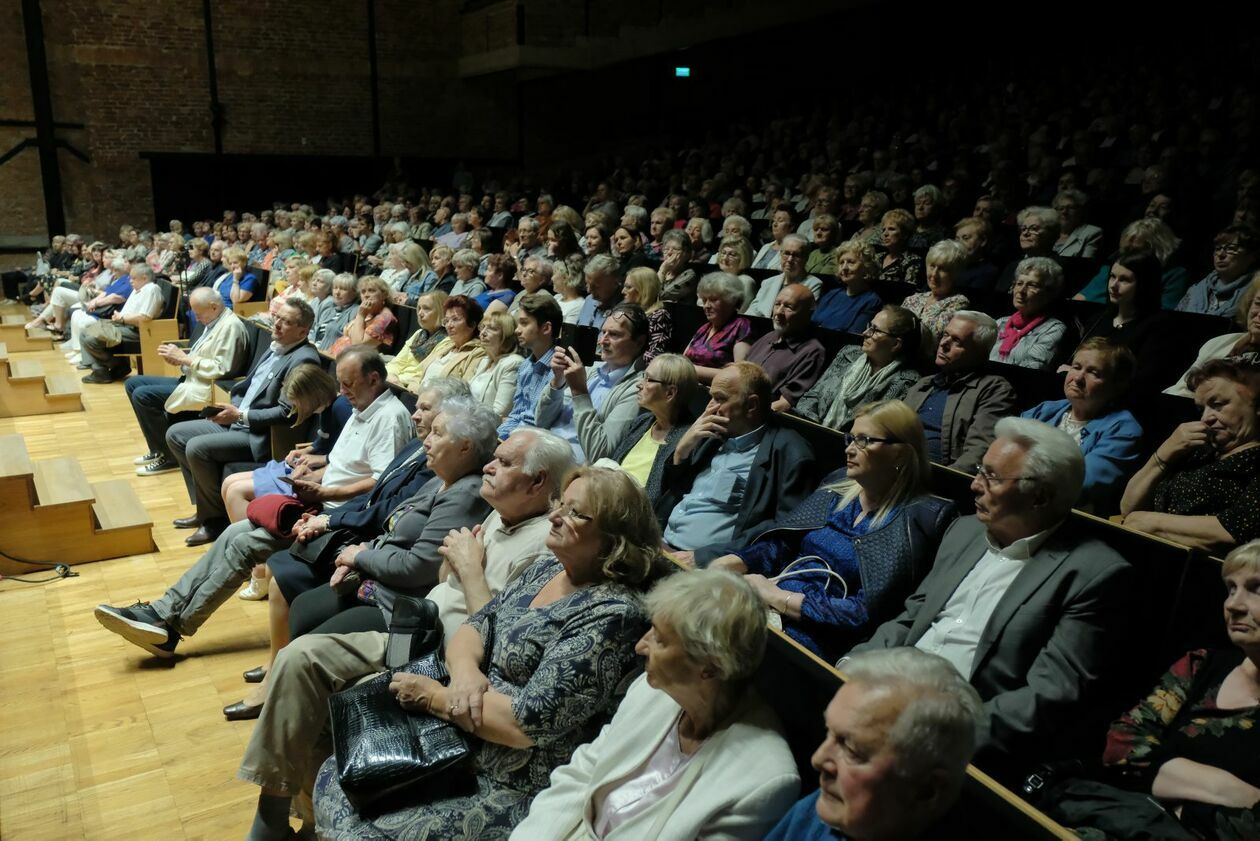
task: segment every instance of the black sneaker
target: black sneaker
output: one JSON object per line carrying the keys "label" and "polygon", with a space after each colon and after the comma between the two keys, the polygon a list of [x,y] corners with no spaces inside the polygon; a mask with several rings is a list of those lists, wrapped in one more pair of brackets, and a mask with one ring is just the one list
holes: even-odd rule
{"label": "black sneaker", "polygon": [[172,657],[180,636],[168,627],[148,603],[139,601],[129,607],[116,607],[108,605],[100,605],[95,609],[94,614],[103,627],[156,656],[166,658]]}
{"label": "black sneaker", "polygon": [[162,457],[157,460],[143,466],[139,467],[135,470],[136,475],[143,476],[151,476],[180,469],[178,463],[171,459]]}

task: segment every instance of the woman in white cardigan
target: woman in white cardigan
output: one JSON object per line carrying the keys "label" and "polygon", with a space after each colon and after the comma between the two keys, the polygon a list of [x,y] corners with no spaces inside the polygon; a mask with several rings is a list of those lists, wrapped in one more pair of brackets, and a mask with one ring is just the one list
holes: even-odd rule
{"label": "woman in white cardigan", "polygon": [[518,371],[523,358],[515,352],[518,346],[514,318],[505,311],[484,316],[479,328],[479,338],[487,356],[488,366],[469,381],[473,398],[482,404],[492,408],[502,421],[510,411],[517,382]]}
{"label": "woman in white cardigan", "polygon": [[647,839],[666,841],[761,839],[794,802],[800,788],[796,765],[773,713],[748,684],[765,651],[766,617],[763,603],[744,579],[720,570],[695,570],[673,574],[646,597],[653,624],[635,650],[647,658],[646,671],[630,688],[613,719],[594,741],[577,749],[569,763],[552,772],[549,787],[536,797],[525,820],[512,833],[511,840],[612,841]]}

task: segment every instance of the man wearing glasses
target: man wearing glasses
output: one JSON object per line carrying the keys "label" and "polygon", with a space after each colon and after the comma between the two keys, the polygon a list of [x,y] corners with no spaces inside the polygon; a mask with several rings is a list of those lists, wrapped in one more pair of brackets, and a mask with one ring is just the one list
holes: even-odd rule
{"label": "man wearing glasses", "polygon": [[1115,655],[1123,655],[1126,592],[1133,586],[1133,570],[1118,554],[1097,539],[1078,536],[1063,526],[1084,479],[1084,463],[1078,445],[1063,431],[1031,419],[1005,418],[996,425],[997,437],[977,467],[971,489],[976,498],[976,515],[958,519],[945,534],[932,569],[897,618],[884,623],[869,640],[850,653],[909,645],[945,658],[976,688],[984,702],[990,726],[977,761],[998,769],[1015,757],[1025,766],[1041,757],[1072,755],[1074,730],[1085,718]]}
{"label": "man wearing glasses", "polygon": [[780,290],[789,284],[800,283],[807,287],[816,299],[821,295],[822,283],[818,278],[808,274],[805,269],[809,246],[805,239],[795,234],[790,234],[784,237],[779,254],[781,262],[782,273],[767,279],[763,282],[753,301],[745,311],[745,315],[766,318],[771,317],[774,304]]}

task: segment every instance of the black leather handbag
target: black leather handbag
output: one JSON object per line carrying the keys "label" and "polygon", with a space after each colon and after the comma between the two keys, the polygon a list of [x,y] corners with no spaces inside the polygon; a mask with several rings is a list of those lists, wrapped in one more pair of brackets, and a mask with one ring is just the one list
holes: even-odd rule
{"label": "black leather handbag", "polygon": [[[404,710],[388,689],[393,673],[400,672],[423,675],[445,684],[450,680],[439,648],[441,624],[436,624],[436,605],[423,599],[405,600],[395,605],[387,664],[401,650],[417,658],[329,698],[329,712],[339,783],[348,800],[360,811],[387,797],[465,760],[471,751],[464,734],[454,725],[427,713],[412,713]],[[437,629],[426,631],[418,626],[434,622]],[[429,649],[419,656],[417,648]]]}

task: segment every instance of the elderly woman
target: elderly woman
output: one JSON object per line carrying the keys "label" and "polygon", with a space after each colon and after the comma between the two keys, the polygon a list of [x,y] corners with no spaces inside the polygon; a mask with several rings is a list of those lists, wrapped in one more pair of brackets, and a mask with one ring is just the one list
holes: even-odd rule
{"label": "elderly woman", "polygon": [[1202,411],[1201,420],[1180,424],[1127,484],[1120,508],[1127,526],[1193,547],[1214,551],[1260,538],[1260,368],[1254,360],[1212,360],[1192,370],[1186,381]]}
{"label": "elderly woman", "polygon": [[1085,477],[1077,507],[1105,516],[1115,513],[1126,482],[1140,464],[1142,429],[1132,414],[1122,407],[1136,372],[1137,360],[1132,351],[1119,341],[1096,337],[1081,342],[1068,366],[1063,388],[1065,399],[1044,402],[1022,413],[1022,417],[1038,420],[1061,429],[1072,437],[1080,447],[1085,461]]}
{"label": "elderly woman", "polygon": [[882,243],[882,218],[889,210],[890,202],[886,193],[879,191],[869,191],[863,195],[859,202],[857,218],[862,227],[850,239],[867,244],[877,249]]}
{"label": "elderly woman", "polygon": [[750,686],[763,656],[766,636],[765,608],[754,589],[734,575],[718,570],[696,570],[674,574],[657,585],[645,600],[653,625],[635,649],[646,658],[645,673],[632,684],[613,719],[594,741],[579,748],[567,764],[553,771],[549,786],[534,799],[527,817],[511,834],[518,841],[542,839],[579,839],[684,841],[713,837],[760,839],[791,804],[800,786],[795,764],[773,712]]}
{"label": "elderly woman", "polygon": [[1210,360],[1248,355],[1260,356],[1260,276],[1253,280],[1240,300],[1235,315],[1235,322],[1243,328],[1243,332],[1230,333],[1208,340],[1200,349],[1195,364],[1172,386],[1164,391],[1168,394],[1193,398],[1193,393],[1185,384],[1193,368],[1201,365]]}
{"label": "elderly woman", "polygon": [[1260,262],[1260,236],[1252,228],[1242,225],[1232,225],[1215,236],[1213,254],[1213,271],[1189,288],[1177,306],[1176,310],[1227,317],[1233,312],[1252,278],[1252,274]]}
{"label": "elderly woman", "polygon": [[480,260],[476,253],[471,249],[464,248],[456,252],[452,258],[452,264],[456,280],[449,294],[453,297],[462,295],[474,299],[484,291],[486,286],[478,275]]}
{"label": "elderly woman", "polygon": [[486,259],[484,280],[486,289],[473,298],[488,314],[500,311],[512,311],[511,306],[518,293],[518,288],[515,282],[516,264],[514,260],[505,254],[489,254]]}
{"label": "elderly woman", "polygon": [[836,277],[840,284],[840,288],[830,290],[822,296],[811,318],[814,323],[831,330],[850,333],[860,333],[884,304],[873,288],[879,273],[879,259],[874,249],[859,240],[850,240],[836,248]]}
{"label": "elderly woman", "polygon": [[843,347],[818,381],[798,401],[792,411],[802,417],[838,430],[844,428],[853,418],[858,407],[868,402],[902,399],[919,376],[914,366],[923,341],[921,322],[913,314],[899,306],[887,305],[874,316],[863,332],[862,344]]}
{"label": "elderly woman", "polygon": [[922,425],[915,412],[899,400],[881,400],[857,408],[850,432],[844,435],[846,467],[806,500],[748,546],[713,561],[712,565],[746,574],[766,606],[781,616],[783,631],[830,662],[869,635],[879,624],[899,614],[902,604],[931,567],[940,539],[957,514],[952,504],[929,494],[931,472]]}
{"label": "elderly woman", "polygon": [[706,321],[697,331],[683,354],[696,365],[698,377],[703,384],[708,385],[721,368],[734,360],[736,344],[747,344],[751,332],[751,325],[748,319],[738,314],[743,297],[743,285],[736,276],[720,272],[707,274],[699,283],[698,290]]}
{"label": "elderly woman", "polygon": [[645,488],[649,499],[654,502],[660,496],[664,467],[672,457],[678,441],[687,430],[693,418],[691,407],[699,386],[695,365],[679,354],[661,354],[650,362],[638,384],[637,403],[641,411],[611,455],[611,459]]}
{"label": "elderly woman", "polygon": [[939,337],[956,311],[970,308],[970,303],[966,295],[957,292],[957,281],[969,262],[966,249],[957,240],[941,240],[928,249],[926,259],[928,291],[911,294],[902,302],[902,306],[917,315],[934,340]]}
{"label": "elderly woman", "polygon": [[408,379],[399,382],[414,392],[418,385],[429,381],[436,377],[453,377],[471,382],[472,378],[487,368],[487,356],[478,337],[480,324],[484,314],[475,301],[463,296],[452,296],[442,304],[443,324],[446,335],[423,360],[419,361]]}
{"label": "elderly woman", "polygon": [[571,474],[553,518],[546,546],[554,556],[538,560],[462,626],[446,646],[446,659],[451,678],[449,687],[419,676],[396,675],[390,687],[403,706],[458,723],[470,733],[473,746],[471,794],[441,798],[369,819],[357,815],[337,786],[335,760],[324,763],[315,788],[316,823],[320,834],[329,838],[362,838],[371,835],[454,838],[471,825],[482,841],[506,838],[527,813],[532,798],[547,785],[552,770],[571,759],[576,748],[594,738],[613,713],[639,665],[633,647],[649,627],[639,595],[658,557],[659,531],[642,490],[621,472],[584,467]]}
{"label": "elderly woman", "polygon": [[256,298],[260,290],[260,283],[256,276],[247,270],[247,259],[245,250],[236,246],[223,251],[223,263],[228,270],[216,280],[214,288],[219,292],[223,299],[225,307],[233,309],[236,304],[248,302]]}
{"label": "elderly woman", "polygon": [[1052,247],[1054,253],[1061,257],[1070,258],[1076,257],[1090,259],[1095,258],[1102,243],[1103,233],[1099,227],[1083,223],[1087,196],[1075,187],[1060,192],[1054,197],[1052,205],[1060,220],[1060,233]]}
{"label": "elderly woman", "polygon": [[1047,257],[1029,257],[1019,262],[1012,290],[1012,298],[1016,313],[998,319],[999,336],[990,354],[991,360],[1033,369],[1047,369],[1052,367],[1067,328],[1063,322],[1048,315],[1049,308],[1060,296],[1063,284],[1063,270],[1057,263]]}
{"label": "elderly woman", "polygon": [[567,260],[557,262],[552,266],[551,283],[554,289],[557,302],[560,306],[565,323],[576,324],[586,303],[588,291],[586,286],[585,275],[579,260],[571,257]]}
{"label": "elderly woman", "polygon": [[795,231],[796,226],[794,214],[789,204],[785,202],[777,207],[771,216],[771,225],[770,230],[772,239],[761,247],[755,256],[751,268],[778,270],[782,269],[779,251],[784,238]]}
{"label": "elderly woman", "polygon": [[647,349],[643,355],[643,363],[648,364],[656,356],[664,352],[670,343],[672,332],[672,318],[660,300],[661,280],[653,269],[646,267],[638,267],[628,272],[623,283],[622,294],[624,302],[640,305],[647,315],[649,323],[649,341]]}
{"label": "elderly woman", "polygon": [[394,345],[397,319],[386,304],[390,291],[389,287],[381,277],[367,276],[359,280],[356,287],[360,303],[355,315],[348,321],[341,335],[328,350],[329,355],[335,356],[350,345],[365,345],[375,348],[388,349]]}
{"label": "elderly woman", "polygon": [[713,228],[708,219],[700,217],[694,217],[688,220],[683,230],[691,243],[691,263],[696,264],[704,263],[708,261],[710,254],[709,249],[713,239]]}
{"label": "elderly woman", "polygon": [[416,373],[417,367],[447,336],[443,323],[444,307],[448,296],[439,290],[421,295],[416,306],[418,328],[401,349],[398,355],[387,361],[387,378],[391,383],[408,384],[418,380],[420,375]]}
{"label": "elderly woman", "polygon": [[923,259],[917,253],[910,251],[910,240],[915,228],[914,217],[909,213],[899,207],[884,214],[881,220],[881,238],[882,254],[880,265],[879,280],[904,283],[920,288],[923,282]]}
{"label": "elderly woman", "polygon": [[408,242],[389,244],[383,270],[379,274],[391,288],[390,301],[397,304],[407,304],[406,288],[412,283],[419,281],[430,268],[428,258],[423,249],[418,243]]}
{"label": "elderly woman", "polygon": [[1260,698],[1260,598],[1260,542],[1253,541],[1230,552],[1221,567],[1225,590],[1224,617],[1230,647],[1193,650],[1173,664],[1146,698],[1110,726],[1101,762],[1119,777],[1118,786],[1067,781],[1050,807],[1053,817],[1072,827],[1107,828],[1109,839],[1147,830],[1139,837],[1228,839],[1235,841],[1254,838],[1260,795],[1260,769],[1257,765],[1256,727]]}
{"label": "elderly woman", "polygon": [[689,267],[692,260],[692,247],[689,238],[682,231],[670,230],[661,234],[661,262],[658,272],[662,289],[660,298],[664,301],[688,303],[695,299],[698,276],[696,270]]}
{"label": "elderly woman", "polygon": [[479,337],[486,356],[486,367],[469,381],[474,400],[493,409],[499,416],[501,423],[511,408],[517,381],[518,370],[523,359],[517,352],[518,342],[515,330],[516,324],[514,318],[506,312],[500,312],[484,316],[480,324]]}
{"label": "elderly woman", "polygon": [[746,272],[751,265],[754,253],[749,239],[745,237],[725,237],[721,241],[714,260],[719,271],[735,276],[740,280],[744,290],[744,300],[740,307],[741,313],[754,301],[758,285]]}
{"label": "elderly woman", "polygon": [[909,247],[921,251],[925,251],[946,237],[946,231],[943,221],[945,203],[940,189],[930,183],[916,189],[913,194],[913,201],[915,228],[909,240]]}
{"label": "elderly woman", "polygon": [[1050,208],[1035,206],[1022,209],[1017,216],[1019,236],[1018,243],[1022,256],[1008,263],[999,275],[995,283],[996,291],[1003,292],[1010,290],[1019,275],[1019,269],[1025,259],[1036,257],[1050,258],[1054,256],[1053,246],[1058,238],[1061,224],[1057,212]]}
{"label": "elderly woman", "polygon": [[[1178,255],[1182,243],[1169,226],[1159,219],[1143,218],[1129,224],[1121,234],[1118,258],[1128,254],[1149,252],[1157,258],[1161,267],[1160,283],[1162,288],[1160,298],[1162,308],[1168,310],[1175,309],[1189,285],[1189,276],[1184,267],[1179,264]],[[1106,263],[1099,271],[1073,299],[1108,304],[1112,263]]]}
{"label": "elderly woman", "polygon": [[614,231],[611,237],[611,252],[618,260],[624,272],[635,268],[648,266],[648,261],[642,249],[642,241],[637,232],[624,226],[619,226]]}
{"label": "elderly woman", "polygon": [[[348,323],[354,318],[359,306],[356,276],[350,273],[342,273],[332,277],[332,290],[330,295],[333,305],[331,309],[325,312],[320,322],[316,325],[315,342],[320,350],[326,352],[341,338]],[[330,270],[317,269],[316,276],[323,272],[330,272]]]}

